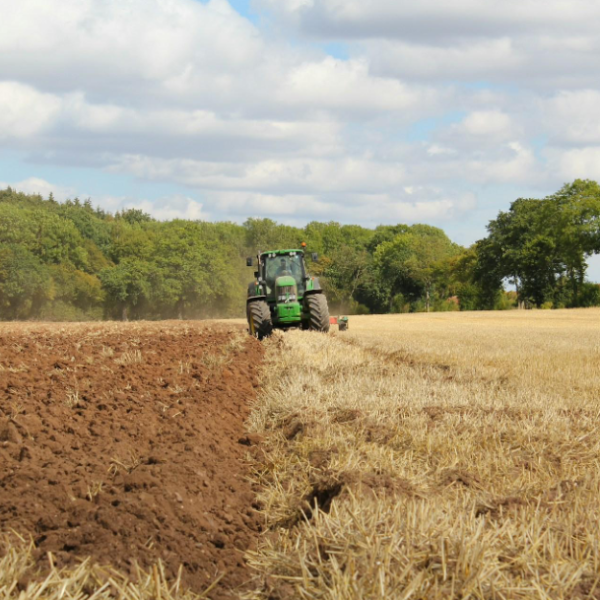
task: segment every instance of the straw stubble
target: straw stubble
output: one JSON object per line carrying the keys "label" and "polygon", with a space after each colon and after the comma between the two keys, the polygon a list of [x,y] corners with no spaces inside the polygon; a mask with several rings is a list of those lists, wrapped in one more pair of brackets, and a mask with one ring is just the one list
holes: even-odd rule
{"label": "straw stubble", "polygon": [[262,394],[251,418],[251,428],[266,438],[254,466],[268,532],[257,552],[249,558],[259,574],[251,598],[330,598],[339,600],[365,598],[600,598],[599,512],[597,506],[600,489],[600,310],[571,311],[411,315],[351,318],[349,334],[322,335],[303,332],[276,334],[269,342]]}

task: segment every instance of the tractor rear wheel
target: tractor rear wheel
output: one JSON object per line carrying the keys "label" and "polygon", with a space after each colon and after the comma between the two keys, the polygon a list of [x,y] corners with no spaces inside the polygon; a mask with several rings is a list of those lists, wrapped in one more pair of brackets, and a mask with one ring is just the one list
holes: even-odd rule
{"label": "tractor rear wheel", "polygon": [[270,311],[267,302],[260,300],[252,301],[247,304],[247,317],[249,325],[249,330],[251,335],[261,340],[268,336],[272,333],[273,327]]}
{"label": "tractor rear wheel", "polygon": [[328,306],[326,296],[322,293],[307,295],[306,304],[309,315],[308,329],[315,331],[328,332],[330,327],[330,320]]}

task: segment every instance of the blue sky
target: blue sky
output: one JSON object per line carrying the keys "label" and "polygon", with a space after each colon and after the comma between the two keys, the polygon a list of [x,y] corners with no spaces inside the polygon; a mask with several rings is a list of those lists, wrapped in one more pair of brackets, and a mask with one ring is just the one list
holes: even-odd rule
{"label": "blue sky", "polygon": [[[178,217],[241,221],[253,215],[298,225],[317,219],[365,224],[426,222],[443,228],[457,243],[469,244],[485,235],[485,224],[518,197],[544,197],[577,177],[600,179],[600,37],[594,25],[600,17],[600,5],[584,0],[547,0],[542,13],[536,0],[501,3],[430,0],[410,4],[383,0],[206,0],[110,0],[63,0],[60,6],[40,0],[23,0],[4,9],[0,29],[0,183],[62,198],[78,195],[110,210],[136,205],[160,218]],[[594,260],[589,275],[600,281],[600,261]]]}

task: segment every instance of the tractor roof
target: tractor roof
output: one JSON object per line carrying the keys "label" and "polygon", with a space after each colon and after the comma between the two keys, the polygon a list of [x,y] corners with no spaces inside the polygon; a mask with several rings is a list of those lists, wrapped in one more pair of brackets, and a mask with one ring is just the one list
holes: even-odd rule
{"label": "tractor roof", "polygon": [[277,255],[288,255],[291,253],[295,253],[304,254],[304,250],[300,249],[282,249],[278,250],[273,250],[269,251],[261,252],[261,256],[270,255],[274,254]]}

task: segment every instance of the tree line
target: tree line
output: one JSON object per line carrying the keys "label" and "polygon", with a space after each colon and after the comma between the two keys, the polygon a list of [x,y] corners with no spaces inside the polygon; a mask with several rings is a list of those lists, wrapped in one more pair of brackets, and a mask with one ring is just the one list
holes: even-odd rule
{"label": "tree line", "polygon": [[[77,198],[61,203],[52,198],[24,194],[9,188],[0,192],[0,319],[36,319],[57,320],[198,318],[244,316],[246,288],[252,274],[244,259],[263,249],[296,248],[306,241],[309,251],[319,253],[319,260],[308,265],[311,272],[322,279],[333,312],[374,313],[455,310],[505,309],[520,305],[528,307],[568,307],[600,305],[600,287],[586,280],[587,258],[600,251],[600,186],[594,181],[577,180],[545,199],[519,199],[488,225],[488,236],[467,248],[453,243],[441,229],[427,225],[382,225],[373,229],[336,223],[310,222],[304,229],[279,224],[269,219],[250,218],[243,224],[181,220],[159,221],[134,208],[112,214]],[[507,283],[516,291],[504,291]]]}

